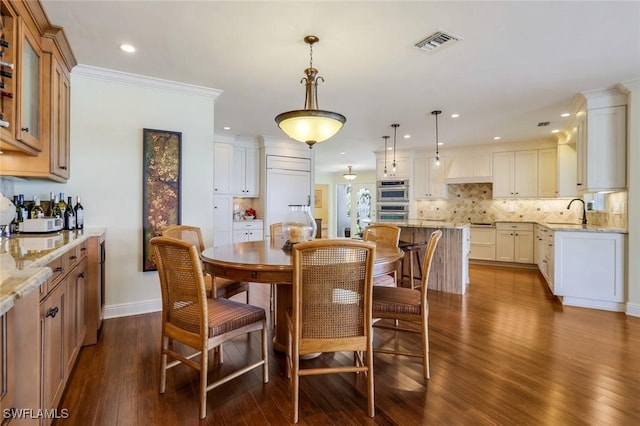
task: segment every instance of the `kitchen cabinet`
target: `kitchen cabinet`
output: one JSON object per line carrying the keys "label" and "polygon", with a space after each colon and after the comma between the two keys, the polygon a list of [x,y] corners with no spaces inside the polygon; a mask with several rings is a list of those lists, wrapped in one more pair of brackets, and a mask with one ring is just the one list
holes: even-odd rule
{"label": "kitchen cabinet", "polygon": [[234,147],[233,151],[232,182],[231,180],[233,194],[239,197],[258,197],[259,193],[259,150],[256,148]]}
{"label": "kitchen cabinet", "polygon": [[232,144],[224,143],[214,143],[214,194],[232,194],[233,192],[232,184],[233,180],[233,159],[234,149]]}
{"label": "kitchen cabinet", "polygon": [[411,178],[411,159],[407,158],[396,157],[396,169],[394,172],[392,166],[393,158],[389,158],[389,155],[388,155],[386,167],[387,171],[387,176],[384,175],[385,165],[384,159],[378,159],[376,169],[377,173],[377,180],[383,180],[393,178]]}
{"label": "kitchen cabinet", "polygon": [[464,153],[448,153],[445,163],[445,177],[446,183],[452,184],[465,183],[471,183],[492,182],[492,174],[493,166],[491,153],[483,152],[466,152]]}
{"label": "kitchen cabinet", "polygon": [[626,105],[615,106],[582,110],[575,123],[575,139],[577,155],[577,189],[578,193],[603,191],[622,190],[626,188]]}
{"label": "kitchen cabinet", "polygon": [[492,227],[478,227],[471,225],[470,232],[470,253],[469,258],[472,259],[477,260],[496,261],[496,229]]}
{"label": "kitchen cabinet", "polygon": [[577,156],[575,143],[571,143],[571,139],[575,137],[575,132],[571,132],[566,144],[559,144],[557,148],[557,184],[558,192],[557,196],[561,198],[575,198],[577,194],[576,184],[577,180]]}
{"label": "kitchen cabinet", "polygon": [[554,232],[548,228],[541,225],[536,225],[535,247],[535,261],[538,266],[538,268],[545,279],[551,292],[555,293],[554,284],[554,275],[555,255],[553,238],[554,240]]}
{"label": "kitchen cabinet", "polygon": [[[14,93],[14,98],[2,97],[2,111],[4,119],[11,127],[0,127],[0,146],[5,152],[0,158],[0,174],[10,176],[43,178],[64,183],[70,176],[69,166],[70,162],[70,71],[77,64],[61,28],[52,26],[44,17],[40,2],[10,2],[18,12],[15,18],[5,19],[5,38],[7,34],[7,21],[10,29],[15,27],[17,32],[14,43],[19,57],[13,59],[11,49],[5,47],[3,61],[8,62],[12,60],[16,63],[15,78],[11,79],[5,78],[5,90]],[[8,4],[2,3],[3,18],[8,10]],[[33,22],[31,16],[37,17]]]}
{"label": "kitchen cabinet", "polygon": [[47,291],[40,303],[40,364],[42,368],[40,381],[42,409],[53,409],[57,407],[84,340],[87,328],[86,296],[87,292],[87,241],[70,249],[50,264],[56,268],[55,274],[51,276],[46,284]]}
{"label": "kitchen cabinet", "polygon": [[233,201],[233,197],[230,195],[214,195],[214,212],[213,216],[214,226],[214,246],[218,246],[232,243]]}
{"label": "kitchen cabinet", "polygon": [[540,198],[554,198],[558,196],[558,149],[556,148],[538,149],[537,179],[538,177],[537,188],[537,196]]}
{"label": "kitchen cabinet", "polygon": [[625,311],[625,287],[624,283],[625,253],[625,234],[608,232],[582,232],[554,231],[555,273],[555,294],[562,297],[563,304],[615,311]]}
{"label": "kitchen cabinet", "polygon": [[259,241],[264,239],[263,226],[263,221],[259,220],[253,220],[251,221],[235,221],[233,224],[233,243],[241,242],[254,241]]}
{"label": "kitchen cabinet", "polygon": [[510,262],[534,264],[534,245],[533,224],[529,223],[496,223],[496,261]]}
{"label": "kitchen cabinet", "polygon": [[493,198],[532,198],[538,196],[538,150],[524,150],[526,151],[504,152],[498,152],[493,154]]}
{"label": "kitchen cabinet", "polygon": [[413,183],[413,194],[415,199],[422,200],[428,200],[447,199],[447,186],[445,182],[445,159],[441,157],[440,164],[436,164],[436,159],[433,157],[418,157],[414,159],[414,171],[412,183]]}

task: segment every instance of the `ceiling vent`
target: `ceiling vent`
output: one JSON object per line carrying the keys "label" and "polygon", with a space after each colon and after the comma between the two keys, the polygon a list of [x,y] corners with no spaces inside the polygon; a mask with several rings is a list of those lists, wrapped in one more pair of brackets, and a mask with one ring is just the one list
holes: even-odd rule
{"label": "ceiling vent", "polygon": [[430,52],[437,48],[452,44],[454,42],[462,40],[462,38],[446,32],[442,31],[437,31],[423,40],[415,44],[415,46],[422,50]]}
{"label": "ceiling vent", "polygon": [[550,125],[550,122],[548,121],[544,121],[546,122],[540,122],[536,125],[539,127],[545,127]]}

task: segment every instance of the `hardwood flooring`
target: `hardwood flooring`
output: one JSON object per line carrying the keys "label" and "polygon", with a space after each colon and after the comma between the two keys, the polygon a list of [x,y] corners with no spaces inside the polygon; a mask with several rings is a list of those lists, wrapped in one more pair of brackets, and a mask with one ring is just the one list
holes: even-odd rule
{"label": "hardwood flooring", "polygon": [[[538,271],[470,265],[471,284],[465,296],[430,291],[430,326],[431,380],[423,381],[419,359],[377,354],[374,361],[376,416],[370,419],[366,414],[365,378],[352,374],[302,377],[300,387],[300,425],[630,425],[640,425],[640,318],[604,311],[565,307],[551,295]],[[160,313],[105,320],[100,343],[83,348],[60,407],[69,409],[70,418],[58,421],[59,425],[268,425],[289,424],[291,416],[289,384],[284,375],[284,355],[270,351],[270,383],[262,385],[259,369],[242,376],[208,393],[208,417],[199,422],[195,372],[183,366],[168,374],[167,392],[161,396],[158,391],[160,330]],[[258,359],[259,334],[225,343],[225,362],[219,369],[225,370],[246,359]],[[251,302],[268,308],[269,285],[252,284]],[[350,352],[323,355],[305,363],[330,364],[351,362]],[[392,331],[375,329],[375,342],[393,339]],[[417,347],[417,337],[411,337],[396,344]]]}

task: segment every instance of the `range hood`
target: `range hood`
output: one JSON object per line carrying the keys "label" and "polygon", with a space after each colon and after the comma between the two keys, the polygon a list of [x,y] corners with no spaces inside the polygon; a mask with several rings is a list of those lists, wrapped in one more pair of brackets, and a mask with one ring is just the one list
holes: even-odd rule
{"label": "range hood", "polygon": [[450,184],[479,183],[492,183],[493,179],[492,166],[492,154],[485,152],[479,152],[469,152],[450,154],[446,157],[445,183]]}
{"label": "range hood", "polygon": [[492,176],[458,176],[460,177],[446,178],[445,181],[446,184],[457,184],[478,183],[492,183]]}

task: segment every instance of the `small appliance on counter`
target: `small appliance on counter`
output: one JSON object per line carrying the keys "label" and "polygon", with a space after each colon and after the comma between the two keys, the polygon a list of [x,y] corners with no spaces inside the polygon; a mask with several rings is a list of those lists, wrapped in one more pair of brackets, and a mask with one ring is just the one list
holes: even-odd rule
{"label": "small appliance on counter", "polygon": [[18,231],[22,233],[46,233],[60,231],[63,227],[63,218],[39,218],[37,219],[27,219],[19,223]]}

